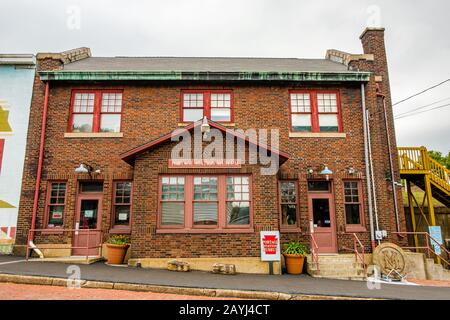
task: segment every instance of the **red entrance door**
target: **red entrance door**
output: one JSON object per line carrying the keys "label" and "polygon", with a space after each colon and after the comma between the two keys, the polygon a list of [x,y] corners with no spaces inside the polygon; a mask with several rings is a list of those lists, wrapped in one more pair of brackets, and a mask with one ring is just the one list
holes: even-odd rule
{"label": "red entrance door", "polygon": [[78,195],[75,227],[76,231],[74,232],[72,256],[85,256],[87,255],[92,256],[98,256],[100,251],[99,245],[101,244],[101,219],[102,197],[101,193],[97,195],[92,194],[92,195]]}
{"label": "red entrance door", "polygon": [[318,249],[319,253],[337,253],[336,229],[335,222],[335,214],[333,197],[333,193],[322,193],[318,194],[310,193],[308,197],[308,204],[311,222],[315,239],[319,248]]}

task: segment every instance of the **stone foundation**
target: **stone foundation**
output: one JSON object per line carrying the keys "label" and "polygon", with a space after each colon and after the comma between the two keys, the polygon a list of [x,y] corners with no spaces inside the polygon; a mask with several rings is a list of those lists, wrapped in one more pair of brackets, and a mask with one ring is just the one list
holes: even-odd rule
{"label": "stone foundation", "polygon": [[[212,272],[214,264],[218,263],[225,264],[235,264],[237,273],[258,274],[269,274],[269,264],[266,262],[262,262],[259,257],[235,258],[229,257],[231,258],[177,258],[176,260],[183,262],[187,262],[192,270]],[[136,266],[140,264],[142,268],[167,269],[167,263],[174,258],[143,258],[141,259],[130,259],[127,263],[131,266]],[[274,262],[274,274],[281,275],[281,263],[277,262]]]}

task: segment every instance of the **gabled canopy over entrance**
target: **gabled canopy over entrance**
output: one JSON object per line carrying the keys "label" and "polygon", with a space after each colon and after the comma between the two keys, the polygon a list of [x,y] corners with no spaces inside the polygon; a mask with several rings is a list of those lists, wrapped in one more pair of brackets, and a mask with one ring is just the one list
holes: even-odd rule
{"label": "gabled canopy over entrance", "polygon": [[[247,136],[233,130],[227,128],[214,121],[207,119],[207,124],[211,127],[219,130],[226,134],[229,134],[237,138],[246,142],[246,144],[251,144],[259,148],[266,150],[270,153],[274,153],[278,155],[280,160],[280,165],[287,161],[290,157],[288,154],[277,149],[260,143],[257,141],[253,140]],[[171,141],[172,137],[176,136],[181,135],[181,132],[176,132],[175,130],[171,132],[154,140],[148,142],[142,145],[136,147],[122,154],[121,153],[121,158],[130,165],[134,165],[134,160],[140,155],[159,146],[160,145],[168,141]],[[194,128],[202,126],[203,122],[201,120],[188,125],[184,130],[190,131],[194,130]]]}

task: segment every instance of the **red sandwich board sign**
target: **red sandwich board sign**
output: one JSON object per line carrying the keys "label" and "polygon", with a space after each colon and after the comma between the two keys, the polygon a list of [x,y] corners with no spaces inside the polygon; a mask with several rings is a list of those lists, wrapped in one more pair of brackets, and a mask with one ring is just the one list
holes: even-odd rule
{"label": "red sandwich board sign", "polygon": [[261,254],[261,261],[280,261],[280,235],[279,231],[260,231]]}

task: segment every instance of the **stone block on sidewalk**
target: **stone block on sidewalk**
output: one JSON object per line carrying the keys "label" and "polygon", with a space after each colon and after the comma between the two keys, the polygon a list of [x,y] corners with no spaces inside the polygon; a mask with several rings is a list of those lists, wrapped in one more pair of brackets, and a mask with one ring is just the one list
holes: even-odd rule
{"label": "stone block on sidewalk", "polygon": [[176,260],[172,260],[168,262],[167,268],[169,271],[186,272],[190,271],[190,267],[188,263]]}
{"label": "stone block on sidewalk", "polygon": [[235,265],[231,264],[227,264],[217,263],[213,265],[213,273],[218,274],[235,275],[236,273],[236,269]]}

